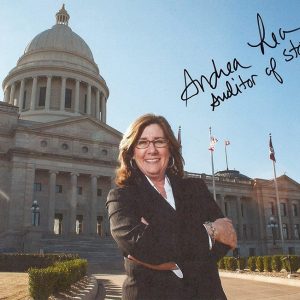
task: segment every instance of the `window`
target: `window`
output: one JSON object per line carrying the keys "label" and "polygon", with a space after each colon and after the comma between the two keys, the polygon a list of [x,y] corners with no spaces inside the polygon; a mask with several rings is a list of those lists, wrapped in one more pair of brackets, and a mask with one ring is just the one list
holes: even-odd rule
{"label": "window", "polygon": [[275,215],[275,211],[274,202],[269,202],[269,212],[271,216],[274,216]]}
{"label": "window", "polygon": [[102,196],[102,189],[97,189],[97,195],[98,197]]}
{"label": "window", "polygon": [[288,239],[288,227],[286,223],[283,223],[282,226],[283,233],[283,237],[284,239]]}
{"label": "window", "polygon": [[242,202],[241,205],[241,216],[244,217],[244,206]]}
{"label": "window", "polygon": [[291,255],[295,255],[295,247],[288,247],[288,254]]}
{"label": "window", "polygon": [[72,90],[67,88],[65,91],[65,108],[71,108],[72,100]]}
{"label": "window", "polygon": [[41,147],[47,147],[47,141],[46,140],[42,140],[40,143]]}
{"label": "window", "polygon": [[300,229],[299,224],[294,224],[294,233],[295,239],[298,239],[296,240],[300,239]]}
{"label": "window", "polygon": [[23,104],[22,109],[25,109],[26,105],[26,98],[27,94],[26,90],[24,90],[23,99]]}
{"label": "window", "polygon": [[62,185],[56,185],[56,193],[62,193],[62,189],[63,191],[62,186]]}
{"label": "window", "polygon": [[296,216],[294,217],[298,216],[298,209],[297,204],[292,204],[292,210],[293,216]]}
{"label": "window", "polygon": [[83,146],[82,148],[82,152],[85,153],[89,152],[88,151],[88,147],[87,146]]}
{"label": "window", "polygon": [[78,195],[82,195],[83,188],[80,186],[78,187],[77,188],[77,193]]}
{"label": "window", "polygon": [[41,106],[45,106],[46,94],[46,87],[40,87],[39,100],[38,105]]}
{"label": "window", "polygon": [[61,145],[62,149],[67,150],[69,148],[68,144],[64,143]]}
{"label": "window", "polygon": [[243,224],[243,239],[245,239],[246,241],[247,237],[247,225],[245,224]]}
{"label": "window", "polygon": [[36,192],[40,192],[42,189],[42,187],[41,183],[34,183],[34,191]]}
{"label": "window", "polygon": [[254,248],[249,248],[249,256],[256,256],[256,249]]}
{"label": "window", "polygon": [[108,153],[107,149],[103,149],[101,152],[101,154],[106,156]]}
{"label": "window", "polygon": [[84,102],[84,113],[87,113],[87,96],[85,93]]}
{"label": "window", "polygon": [[280,203],[281,216],[286,216],[287,214],[286,207],[286,203]]}

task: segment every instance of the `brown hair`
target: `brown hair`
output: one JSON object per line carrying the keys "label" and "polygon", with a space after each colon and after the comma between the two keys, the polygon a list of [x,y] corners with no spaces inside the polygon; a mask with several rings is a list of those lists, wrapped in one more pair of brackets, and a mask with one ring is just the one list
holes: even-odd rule
{"label": "brown hair", "polygon": [[183,159],[180,150],[181,146],[177,140],[168,122],[165,118],[161,116],[157,116],[153,114],[147,114],[140,117],[133,122],[129,127],[123,136],[119,146],[119,155],[118,159],[120,164],[116,171],[116,176],[115,183],[119,186],[125,186],[128,182],[128,181],[134,177],[134,170],[130,162],[133,156],[135,146],[138,140],[146,127],[152,124],[158,124],[162,129],[164,133],[165,137],[169,142],[168,144],[171,157],[174,159],[174,163],[168,168],[168,172],[183,177],[184,172],[183,169],[184,160]]}

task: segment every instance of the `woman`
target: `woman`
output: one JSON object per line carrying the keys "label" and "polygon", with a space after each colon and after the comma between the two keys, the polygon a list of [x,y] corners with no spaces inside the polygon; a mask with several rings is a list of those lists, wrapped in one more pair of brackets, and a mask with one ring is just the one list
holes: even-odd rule
{"label": "woman", "polygon": [[236,247],[236,235],[230,220],[223,217],[222,213],[211,196],[205,184],[201,179],[189,178],[183,178],[183,161],[180,151],[180,146],[174,135],[168,122],[163,117],[147,114],[139,118],[129,127],[120,144],[119,160],[120,164],[116,174],[116,183],[118,187],[110,191],[107,201],[111,230],[112,235],[123,252],[127,277],[123,283],[122,300],[185,300],[200,299],[211,300],[215,299],[222,300],[226,299],[218,274],[217,263],[218,259],[226,254],[229,249]]}

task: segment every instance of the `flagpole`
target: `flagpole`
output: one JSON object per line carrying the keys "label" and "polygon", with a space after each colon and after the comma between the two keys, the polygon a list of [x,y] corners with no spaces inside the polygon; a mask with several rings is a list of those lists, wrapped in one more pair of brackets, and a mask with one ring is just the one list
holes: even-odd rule
{"label": "flagpole", "polygon": [[225,152],[226,160],[227,172],[228,170],[228,164],[227,151],[227,144],[225,140]]}
{"label": "flagpole", "polygon": [[[213,195],[215,202],[216,200],[216,195],[215,184],[214,169],[213,154],[213,150],[210,150],[211,154],[211,159],[212,169],[212,173],[213,189]],[[209,132],[210,142],[211,140],[211,127],[209,127]]]}
{"label": "flagpole", "polygon": [[[282,223],[280,207],[280,203],[278,189],[276,172],[275,163],[275,156],[273,161],[273,158],[272,161],[273,165],[274,181],[275,185],[276,197],[277,206],[278,216],[280,231],[281,241],[282,245],[282,249],[283,255],[285,252],[284,241],[283,232]],[[270,142],[271,140],[271,133],[269,134],[270,138]],[[272,141],[271,144],[272,146]]]}

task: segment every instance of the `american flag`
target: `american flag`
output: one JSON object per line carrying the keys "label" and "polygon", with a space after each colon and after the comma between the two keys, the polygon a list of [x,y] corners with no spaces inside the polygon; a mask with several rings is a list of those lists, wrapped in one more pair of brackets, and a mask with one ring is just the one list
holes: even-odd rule
{"label": "american flag", "polygon": [[208,149],[208,150],[213,151],[215,150],[215,146],[218,141],[217,138],[216,138],[212,136],[211,135],[210,141],[210,145]]}
{"label": "american flag", "polygon": [[271,133],[270,135],[269,146],[269,150],[270,154],[269,155],[271,156],[269,156],[271,160],[274,160],[272,161],[276,162],[275,156],[275,153],[272,143]]}

